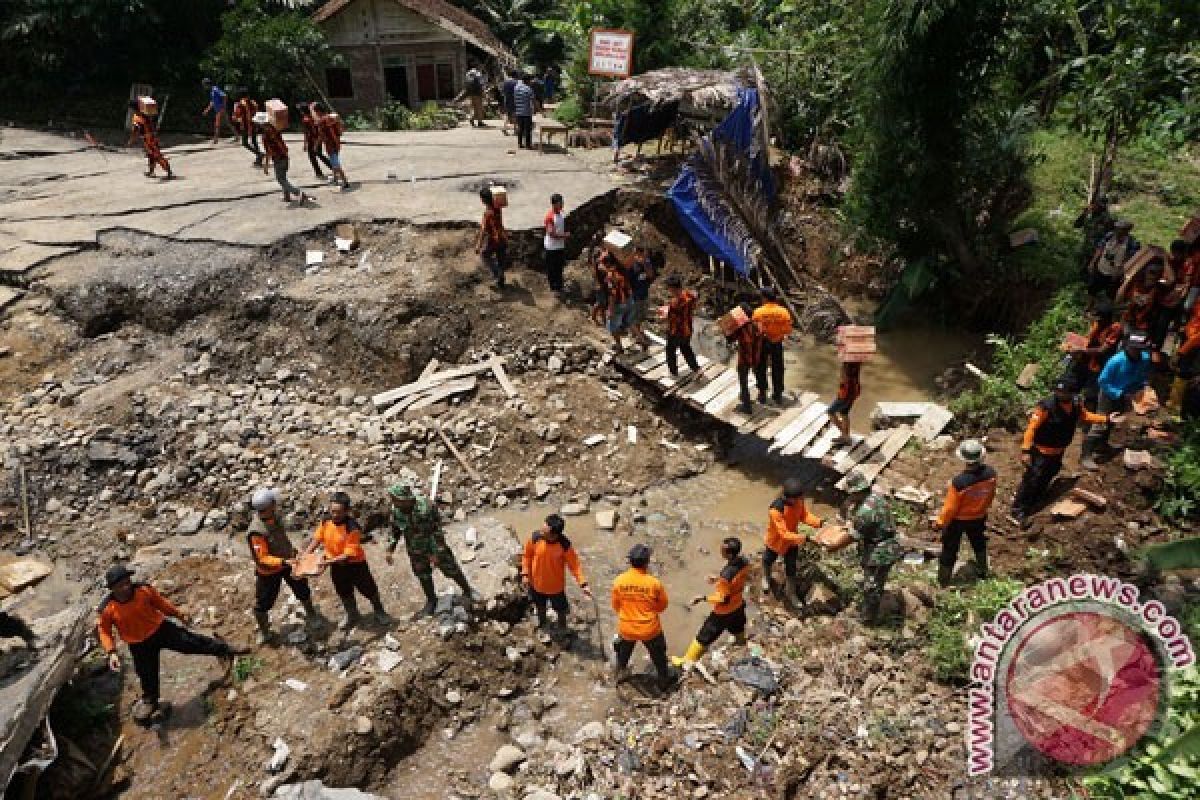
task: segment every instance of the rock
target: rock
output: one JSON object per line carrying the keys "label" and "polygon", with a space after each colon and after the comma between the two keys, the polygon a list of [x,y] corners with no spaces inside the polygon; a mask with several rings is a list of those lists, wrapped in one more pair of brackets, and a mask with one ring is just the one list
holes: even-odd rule
{"label": "rock", "polygon": [[540,787],[531,787],[531,790],[524,796],[523,800],[561,800],[560,796],[550,791]]}
{"label": "rock", "polygon": [[53,514],[61,511],[63,507],[62,503],[56,498],[51,498],[46,501],[44,508],[45,512]]}
{"label": "rock", "polygon": [[526,760],[526,753],[515,745],[505,744],[498,749],[488,767],[491,772],[503,772],[510,773]]}
{"label": "rock", "polygon": [[203,525],[206,517],[206,513],[201,511],[190,511],[184,510],[180,517],[176,532],[181,535],[193,535],[199,532]]}
{"label": "rock", "polygon": [[606,510],[595,513],[595,523],[598,530],[615,530],[618,514],[616,510]]}
{"label": "rock", "polygon": [[573,502],[565,504],[561,507],[560,512],[563,516],[579,516],[588,512],[588,504],[585,502]]}
{"label": "rock", "polygon": [[1123,453],[1123,462],[1125,467],[1130,470],[1153,469],[1157,467],[1158,463],[1156,459],[1147,451],[1126,449]]}
{"label": "rock", "polygon": [[558,373],[562,371],[565,365],[563,359],[557,355],[551,355],[547,361],[547,371],[554,373]]}
{"label": "rock", "polygon": [[455,690],[450,690],[446,692],[445,699],[448,704],[455,706],[459,705],[462,701],[461,693]]}
{"label": "rock", "polygon": [[359,715],[355,717],[354,724],[355,733],[362,735],[366,735],[371,733],[373,729],[373,723],[371,719],[363,715]]}
{"label": "rock", "polygon": [[94,439],[87,447],[87,457],[90,462],[99,464],[116,463],[130,469],[138,467],[143,459],[134,451],[127,447],[106,440]]}
{"label": "rock", "polygon": [[330,670],[338,672],[343,671],[358,661],[363,652],[363,648],[357,644],[345,650],[340,652],[330,657],[328,664]]}
{"label": "rock", "polygon": [[544,430],[544,438],[550,442],[556,442],[561,440],[562,433],[560,425],[556,423],[549,423]]}
{"label": "rock", "polygon": [[340,406],[352,406],[357,393],[354,389],[346,387],[337,390],[334,395],[337,401]]}
{"label": "rock", "polygon": [[381,796],[367,793],[351,788],[340,789],[328,788],[319,780],[311,780],[303,783],[280,786],[276,788],[273,797],[277,800],[388,800]]}
{"label": "rock", "polygon": [[590,435],[583,440],[583,444],[587,447],[591,448],[605,442],[608,438],[603,434],[598,433]]}
{"label": "rock", "polygon": [[599,721],[593,721],[586,724],[577,731],[574,738],[576,744],[603,738],[606,733],[605,724]]}
{"label": "rock", "polygon": [[389,650],[383,650],[378,653],[377,658],[377,667],[381,672],[388,673],[392,671],[404,661],[403,656]]}
{"label": "rock", "polygon": [[514,779],[509,775],[503,772],[494,772],[490,777],[488,783],[489,789],[498,793],[506,793],[511,790],[514,784]]}

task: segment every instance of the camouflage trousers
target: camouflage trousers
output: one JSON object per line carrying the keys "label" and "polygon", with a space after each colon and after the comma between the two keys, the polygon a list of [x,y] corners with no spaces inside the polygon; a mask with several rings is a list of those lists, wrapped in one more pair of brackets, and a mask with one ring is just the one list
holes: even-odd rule
{"label": "camouflage trousers", "polygon": [[406,541],[406,549],[414,575],[419,579],[432,576],[434,564],[448,578],[457,583],[462,584],[466,582],[466,578],[449,546],[443,542],[437,543],[430,543],[427,547],[417,548],[408,546]]}
{"label": "camouflage trousers", "polygon": [[877,618],[887,579],[893,564],[889,563],[879,563],[880,559],[872,558],[873,547],[860,547],[860,554],[863,573],[860,585],[863,596],[863,615],[866,620],[872,620]]}

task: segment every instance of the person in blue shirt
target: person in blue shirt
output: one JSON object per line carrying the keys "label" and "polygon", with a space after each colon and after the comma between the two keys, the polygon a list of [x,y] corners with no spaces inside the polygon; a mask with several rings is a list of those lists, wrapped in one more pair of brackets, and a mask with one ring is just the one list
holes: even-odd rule
{"label": "person in blue shirt", "polygon": [[542,80],[544,89],[544,102],[549,103],[554,102],[558,86],[557,77],[553,67],[547,67]]}
{"label": "person in blue shirt", "polygon": [[532,149],[533,116],[538,107],[535,92],[526,79],[524,73],[518,75],[516,84],[514,88],[514,115],[518,148]]}
{"label": "person in blue shirt", "polygon": [[[1151,343],[1148,335],[1142,332],[1134,332],[1127,337],[1120,351],[1107,362],[1098,379],[1099,391],[1097,413],[1106,416],[1124,411],[1137,393],[1147,385],[1152,362]],[[1111,428],[1111,423],[1092,425],[1083,444],[1081,466],[1090,471],[1098,468],[1093,456],[1099,448],[1107,449]]]}
{"label": "person in blue shirt", "polygon": [[218,145],[222,121],[228,124],[236,139],[237,132],[233,130],[232,122],[227,117],[227,95],[223,90],[206,77],[201,83],[210,101],[202,112],[202,116],[207,116],[210,111],[214,112],[214,123],[213,144]]}

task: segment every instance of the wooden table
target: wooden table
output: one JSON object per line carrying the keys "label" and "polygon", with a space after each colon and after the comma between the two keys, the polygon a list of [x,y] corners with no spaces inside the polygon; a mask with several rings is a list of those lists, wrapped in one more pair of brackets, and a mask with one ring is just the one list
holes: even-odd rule
{"label": "wooden table", "polygon": [[555,135],[561,135],[564,142],[564,149],[567,149],[570,126],[557,121],[545,120],[540,123],[539,128],[539,152],[544,152],[544,146],[547,144],[552,144],[552,140]]}

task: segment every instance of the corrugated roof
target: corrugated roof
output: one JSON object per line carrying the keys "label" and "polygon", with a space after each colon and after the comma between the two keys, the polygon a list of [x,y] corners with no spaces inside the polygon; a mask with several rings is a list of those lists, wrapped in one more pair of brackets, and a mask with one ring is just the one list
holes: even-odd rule
{"label": "corrugated roof", "polygon": [[[444,0],[393,0],[408,9],[429,19],[444,29],[465,40],[507,65],[516,65],[517,60],[513,53],[496,37],[485,23],[464,10]],[[313,13],[313,20],[318,24],[331,18],[349,6],[355,0],[330,0]]]}

